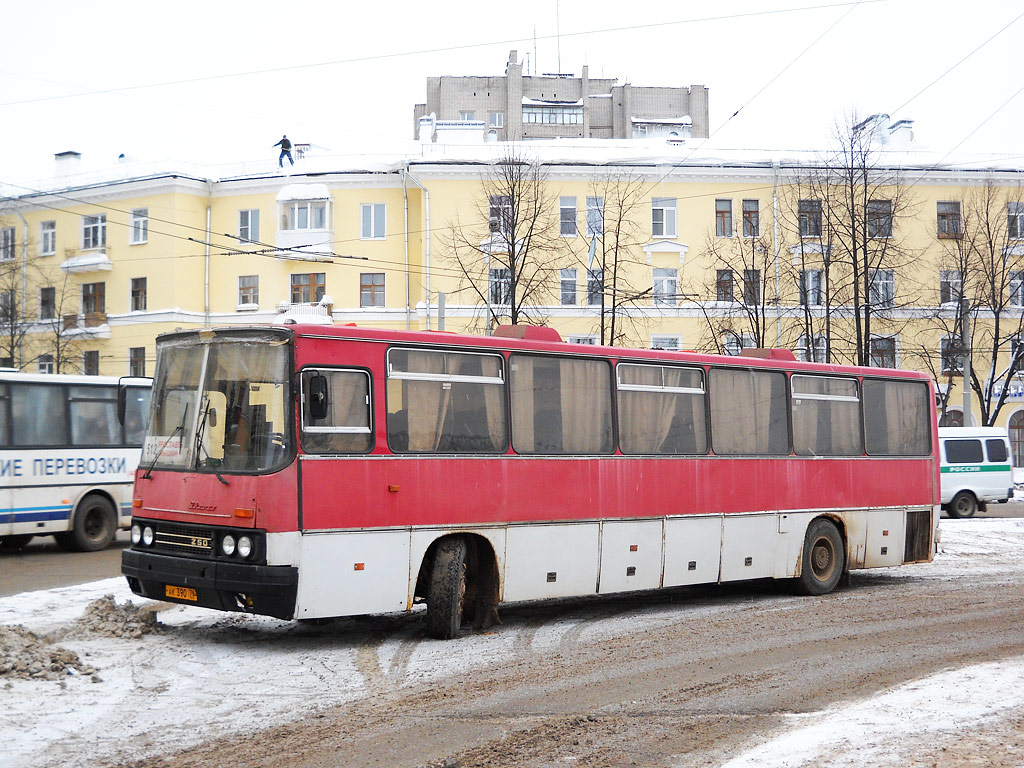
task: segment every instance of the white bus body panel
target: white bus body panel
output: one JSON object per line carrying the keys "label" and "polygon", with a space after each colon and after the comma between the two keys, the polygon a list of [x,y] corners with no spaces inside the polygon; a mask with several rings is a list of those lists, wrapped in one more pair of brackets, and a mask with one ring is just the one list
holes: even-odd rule
{"label": "white bus body panel", "polygon": [[575,524],[548,524],[525,526],[510,526],[507,532],[504,601],[529,600],[595,594],[599,569],[599,550],[600,522]]}
{"label": "white bus body panel", "polygon": [[602,523],[599,592],[605,594],[627,591],[656,589],[661,585],[663,541],[663,521],[659,519],[643,521],[607,521]]}
{"label": "white bus body panel", "polygon": [[739,514],[724,516],[721,555],[721,582],[774,577],[776,570],[776,554],[779,549],[778,516],[774,514],[764,514],[758,515]]}
{"label": "white bus body panel", "polygon": [[716,515],[709,517],[704,516],[698,517],[670,518],[665,521],[664,587],[717,582],[719,577],[722,533],[722,516]]}

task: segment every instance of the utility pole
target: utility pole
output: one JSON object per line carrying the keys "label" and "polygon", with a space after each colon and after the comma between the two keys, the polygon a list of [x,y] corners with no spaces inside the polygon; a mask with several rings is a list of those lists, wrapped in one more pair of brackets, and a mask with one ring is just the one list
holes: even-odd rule
{"label": "utility pole", "polygon": [[970,388],[971,366],[971,346],[969,306],[969,300],[963,295],[961,301],[961,340],[963,383],[963,416],[964,426],[969,426],[971,418],[971,399]]}

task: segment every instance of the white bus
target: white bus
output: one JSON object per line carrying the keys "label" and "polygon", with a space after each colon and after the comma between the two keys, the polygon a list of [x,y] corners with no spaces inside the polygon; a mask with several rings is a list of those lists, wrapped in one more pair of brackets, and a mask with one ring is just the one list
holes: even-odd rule
{"label": "white bus", "polygon": [[[0,548],[22,547],[34,536],[52,534],[64,549],[94,552],[109,545],[118,528],[129,528],[131,515],[131,490],[149,410],[151,380],[77,375],[0,373]],[[118,420],[118,386],[124,395],[124,424]]]}

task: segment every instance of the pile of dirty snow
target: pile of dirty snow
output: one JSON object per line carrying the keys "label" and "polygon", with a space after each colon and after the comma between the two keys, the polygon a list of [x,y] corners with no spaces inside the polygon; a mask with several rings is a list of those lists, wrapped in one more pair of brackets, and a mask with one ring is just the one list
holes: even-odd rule
{"label": "pile of dirty snow", "polygon": [[13,626],[0,626],[0,678],[10,678],[51,680],[61,680],[71,675],[93,676],[94,682],[100,682],[95,669],[83,663],[77,654],[55,644],[50,636],[41,636],[18,625]]}

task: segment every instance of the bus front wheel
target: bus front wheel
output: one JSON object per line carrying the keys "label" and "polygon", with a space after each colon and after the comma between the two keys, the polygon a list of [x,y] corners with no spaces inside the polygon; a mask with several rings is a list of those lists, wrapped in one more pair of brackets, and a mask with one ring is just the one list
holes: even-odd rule
{"label": "bus front wheel", "polygon": [[457,635],[462,622],[466,588],[466,572],[467,544],[463,538],[450,538],[441,542],[435,551],[427,597],[427,631],[430,636],[440,639],[451,639]]}
{"label": "bus front wheel", "polygon": [[797,581],[801,591],[809,595],[822,595],[832,591],[842,577],[845,566],[845,550],[841,534],[833,522],[825,519],[817,519],[809,526],[805,539],[802,560],[801,574]]}
{"label": "bus front wheel", "polygon": [[80,551],[96,551],[106,548],[114,538],[117,525],[116,512],[110,501],[100,495],[90,495],[80,504],[69,532],[58,535],[58,542],[63,548]]}

